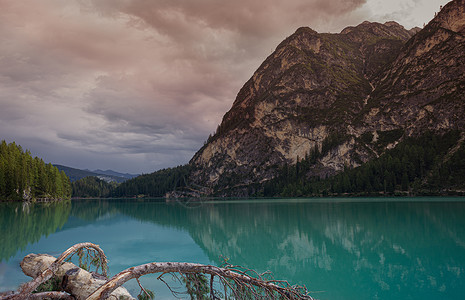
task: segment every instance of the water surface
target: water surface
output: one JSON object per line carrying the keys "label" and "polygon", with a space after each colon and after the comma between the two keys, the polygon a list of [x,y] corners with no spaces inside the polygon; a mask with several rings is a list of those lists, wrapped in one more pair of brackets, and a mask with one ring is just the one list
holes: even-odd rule
{"label": "water surface", "polygon": [[[7,203],[0,203],[0,291],[17,288],[20,283],[29,280],[21,271],[18,265],[23,256],[31,252],[57,255],[75,243],[89,241],[100,245],[110,260],[110,271],[112,275],[128,267],[154,261],[178,261],[220,265],[225,257],[232,263],[263,272],[268,270],[274,273],[276,278],[287,280],[294,284],[306,285],[317,299],[465,299],[465,198],[397,198],[390,199],[278,199],[270,200],[169,203],[153,200],[83,200],[64,203],[27,205]],[[170,294],[153,276],[143,281],[156,291],[158,299],[169,298]],[[137,286],[129,284],[128,288],[135,291]]]}

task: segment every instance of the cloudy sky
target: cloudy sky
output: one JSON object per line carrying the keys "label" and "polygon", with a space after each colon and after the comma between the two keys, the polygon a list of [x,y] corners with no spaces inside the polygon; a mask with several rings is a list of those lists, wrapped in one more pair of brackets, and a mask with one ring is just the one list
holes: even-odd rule
{"label": "cloudy sky", "polygon": [[381,22],[395,20],[409,29],[428,22],[446,1],[434,0],[180,0],[0,0],[0,140],[14,141],[46,161],[84,169],[111,169],[122,172],[149,173],[159,169],[187,163],[220,122],[223,115],[231,106],[239,89],[280,42],[301,26],[308,26],[320,32],[338,32],[347,26],[357,25],[365,20]]}

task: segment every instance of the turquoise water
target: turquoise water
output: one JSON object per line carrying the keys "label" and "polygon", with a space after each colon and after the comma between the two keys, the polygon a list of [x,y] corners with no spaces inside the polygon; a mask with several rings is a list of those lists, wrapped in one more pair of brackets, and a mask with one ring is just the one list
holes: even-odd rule
{"label": "turquoise water", "polygon": [[[153,200],[82,200],[69,203],[27,205],[7,203],[0,203],[0,291],[16,289],[19,284],[29,279],[20,272],[19,263],[27,253],[49,253],[56,256],[75,243],[89,241],[100,245],[110,260],[111,276],[128,267],[154,261],[177,261],[221,265],[223,257],[229,258],[229,262],[262,272],[269,270],[278,278],[297,284],[306,285],[314,297],[320,299],[465,299],[465,198],[424,198],[354,199],[280,199],[272,200],[169,203]],[[157,299],[171,299],[170,294],[154,276],[144,278],[143,283],[156,291]],[[130,283],[127,288],[137,294],[137,283]]]}

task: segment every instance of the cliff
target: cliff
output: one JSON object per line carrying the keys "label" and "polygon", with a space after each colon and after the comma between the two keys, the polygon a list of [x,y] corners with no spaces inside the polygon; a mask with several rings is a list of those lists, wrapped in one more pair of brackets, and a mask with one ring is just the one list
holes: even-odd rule
{"label": "cliff", "polygon": [[[320,34],[309,28],[300,28],[278,46],[240,90],[231,108],[225,115],[217,131],[189,162],[195,169],[190,180],[202,186],[216,187],[220,194],[222,189],[230,189],[266,181],[276,176],[278,167],[288,164],[292,165],[309,154],[314,149],[327,152],[315,162],[308,175],[324,177],[338,173],[346,167],[356,167],[380,155],[406,137],[418,135],[426,131],[442,132],[453,129],[464,130],[464,116],[465,17],[463,0],[450,1],[424,29],[417,28],[408,30],[393,21],[382,24],[366,22],[354,27],[347,27],[338,34]],[[389,137],[380,144],[379,136]]]}

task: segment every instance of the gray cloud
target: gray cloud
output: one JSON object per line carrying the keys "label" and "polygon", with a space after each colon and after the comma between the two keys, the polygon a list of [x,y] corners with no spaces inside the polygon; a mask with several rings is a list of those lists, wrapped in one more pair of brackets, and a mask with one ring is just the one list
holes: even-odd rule
{"label": "gray cloud", "polygon": [[[109,0],[43,1],[0,1],[0,138],[17,142],[48,161],[83,168],[110,168],[123,171],[148,173],[157,169],[186,163],[218,125],[224,113],[230,108],[238,91],[260,64],[282,40],[301,26],[309,26],[321,32],[338,31],[346,26],[358,24],[376,14],[377,0],[270,0],[266,2],[245,0],[229,1],[206,0],[186,1],[160,0]],[[399,10],[391,10],[392,14],[407,18],[399,14]]]}

